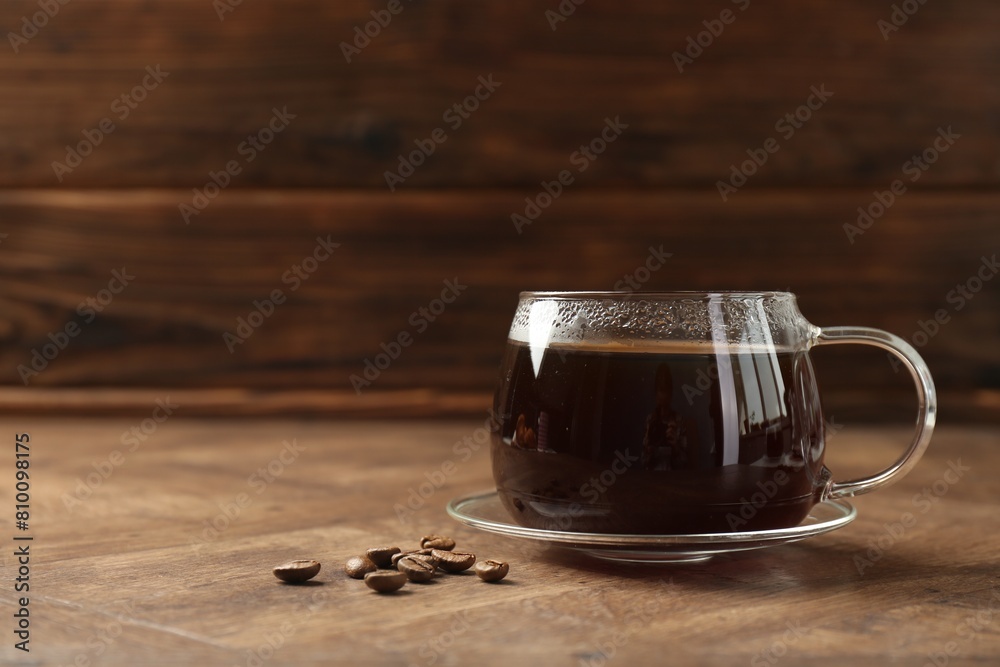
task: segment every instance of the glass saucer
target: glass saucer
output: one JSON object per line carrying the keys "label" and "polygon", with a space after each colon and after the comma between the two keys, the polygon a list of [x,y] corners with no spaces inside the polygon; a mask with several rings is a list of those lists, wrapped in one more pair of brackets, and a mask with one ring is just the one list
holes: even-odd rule
{"label": "glass saucer", "polygon": [[496,490],[477,493],[452,499],[447,506],[447,512],[454,519],[466,525],[489,532],[534,541],[553,546],[572,549],[605,560],[642,563],[692,563],[706,561],[718,554],[772,547],[827,533],[846,525],[856,518],[856,509],[844,500],[829,500],[815,505],[807,516],[799,525],[788,528],[727,533],[655,535],[583,533],[527,528],[514,523],[500,501]]}

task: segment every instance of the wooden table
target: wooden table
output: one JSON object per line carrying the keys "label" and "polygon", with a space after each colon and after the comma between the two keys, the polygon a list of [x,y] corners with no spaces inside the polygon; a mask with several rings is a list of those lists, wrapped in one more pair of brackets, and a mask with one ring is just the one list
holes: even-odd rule
{"label": "wooden table", "polygon": [[[926,457],[903,483],[855,501],[860,518],[842,530],[791,545],[717,558],[703,565],[663,567],[615,565],[465,528],[448,519],[443,509],[450,497],[490,486],[488,450],[453,449],[467,435],[474,444],[481,422],[439,422],[185,420],[178,416],[159,423],[120,418],[56,420],[32,417],[2,419],[7,435],[0,491],[5,520],[0,660],[17,664],[106,665],[171,664],[252,666],[354,664],[423,665],[538,664],[555,665],[656,664],[982,665],[1000,663],[1000,585],[998,521],[1000,450],[995,429],[941,427]],[[467,550],[511,562],[511,575],[500,585],[487,585],[472,576],[446,575],[425,586],[408,584],[398,595],[380,596],[343,574],[342,562],[373,544],[410,545],[427,532],[449,533]],[[828,462],[841,478],[891,460],[902,445],[903,430],[845,427],[830,444]],[[16,575],[15,546],[30,545],[30,654],[13,649]],[[12,527],[15,433],[30,433],[30,525],[24,533]],[[284,586],[270,574],[273,564],[300,557],[322,560],[324,568],[312,586]],[[395,509],[427,480],[440,486],[401,522]],[[33,536],[33,541],[13,542],[14,534]]]}

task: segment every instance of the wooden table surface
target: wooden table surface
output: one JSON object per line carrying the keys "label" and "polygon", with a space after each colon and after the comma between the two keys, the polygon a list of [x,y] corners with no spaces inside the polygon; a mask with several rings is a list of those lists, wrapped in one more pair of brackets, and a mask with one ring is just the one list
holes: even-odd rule
{"label": "wooden table surface", "polygon": [[[277,421],[168,419],[160,424],[124,418],[54,420],[35,416],[2,419],[8,438],[0,496],[4,508],[3,585],[0,589],[0,661],[28,665],[322,665],[335,664],[440,665],[518,664],[571,665],[641,664],[1000,665],[1000,538],[997,534],[1000,455],[995,428],[940,428],[925,459],[902,483],[854,501],[860,515],[853,524],[823,536],[771,549],[721,556],[705,564],[663,567],[616,565],[462,527],[447,517],[444,506],[455,495],[491,486],[488,451],[455,444],[482,438],[482,422]],[[427,532],[451,534],[464,549],[511,563],[508,580],[491,586],[470,575],[446,575],[427,585],[408,584],[398,595],[380,596],[343,574],[343,561],[375,544],[411,545]],[[864,472],[895,457],[905,430],[847,426],[831,441],[827,461],[840,478]],[[15,433],[30,433],[30,523],[27,532],[13,527]],[[271,565],[293,558],[318,558],[324,567],[312,586],[284,586],[271,575]],[[29,596],[30,654],[14,649],[18,597]],[[16,546],[30,545],[30,592],[15,594]],[[427,481],[438,486],[415,511],[394,511]]]}

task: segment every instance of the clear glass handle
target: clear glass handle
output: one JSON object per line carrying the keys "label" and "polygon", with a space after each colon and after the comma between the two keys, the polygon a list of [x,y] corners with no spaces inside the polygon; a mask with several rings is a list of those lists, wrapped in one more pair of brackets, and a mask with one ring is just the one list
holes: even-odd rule
{"label": "clear glass handle", "polygon": [[908,449],[892,466],[872,476],[843,482],[830,482],[824,494],[824,499],[848,497],[870,492],[894,482],[909,472],[918,461],[929,444],[936,419],[937,404],[935,388],[928,367],[914,348],[902,339],[890,333],[877,329],[862,327],[830,327],[822,328],[814,344],[819,345],[852,343],[870,345],[887,350],[900,359],[910,372],[914,380],[918,399],[918,412],[916,422],[916,431]]}

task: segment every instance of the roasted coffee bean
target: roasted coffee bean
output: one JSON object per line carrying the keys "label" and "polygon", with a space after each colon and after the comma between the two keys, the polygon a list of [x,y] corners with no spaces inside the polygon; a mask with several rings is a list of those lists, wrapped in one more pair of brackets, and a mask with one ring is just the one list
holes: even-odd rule
{"label": "roasted coffee bean", "polygon": [[501,580],[509,573],[509,565],[505,562],[493,560],[486,560],[475,563],[475,571],[479,578],[486,582],[496,582]]}
{"label": "roasted coffee bean", "polygon": [[407,577],[405,573],[388,570],[378,570],[369,573],[364,576],[364,580],[366,585],[373,590],[380,593],[386,593],[395,591],[401,588],[407,582]]}
{"label": "roasted coffee bean", "polygon": [[398,554],[401,551],[399,547],[377,547],[366,550],[366,555],[378,568],[389,568],[392,564],[391,559],[394,554]]}
{"label": "roasted coffee bean", "polygon": [[456,545],[455,541],[449,537],[437,535],[429,535],[423,537],[420,542],[421,549],[427,548],[436,549],[447,551],[450,551],[454,549]]}
{"label": "roasted coffee bean", "polygon": [[279,579],[288,583],[301,583],[313,578],[318,574],[321,568],[320,562],[313,560],[296,560],[284,563],[273,568],[274,575]]}
{"label": "roasted coffee bean", "polygon": [[345,564],[344,569],[347,575],[358,580],[364,578],[366,574],[373,572],[378,569],[375,563],[370,560],[367,556],[360,556],[349,559]]}
{"label": "roasted coffee bean", "polygon": [[432,555],[415,554],[410,556],[411,558],[423,561],[436,570],[440,562],[440,560]]}
{"label": "roasted coffee bean", "polygon": [[399,560],[396,565],[398,571],[404,573],[411,582],[426,582],[433,578],[436,567],[424,557],[419,556],[407,556]]}
{"label": "roasted coffee bean", "polygon": [[436,566],[438,562],[438,559],[432,555],[432,549],[420,549],[394,554],[391,558],[391,565],[396,566],[399,560],[405,557],[410,556],[420,557],[430,561]]}
{"label": "roasted coffee bean", "polygon": [[439,559],[438,567],[447,572],[460,572],[468,569],[475,563],[476,559],[475,554],[450,551],[445,551],[434,549],[431,554]]}
{"label": "roasted coffee bean", "polygon": [[440,559],[430,554],[413,553],[415,554],[409,554],[408,557],[424,561],[430,565],[435,568],[439,565]]}
{"label": "roasted coffee bean", "polygon": [[434,549],[422,549],[410,554],[411,556],[425,560],[433,565],[437,567],[441,559],[433,553]]}

